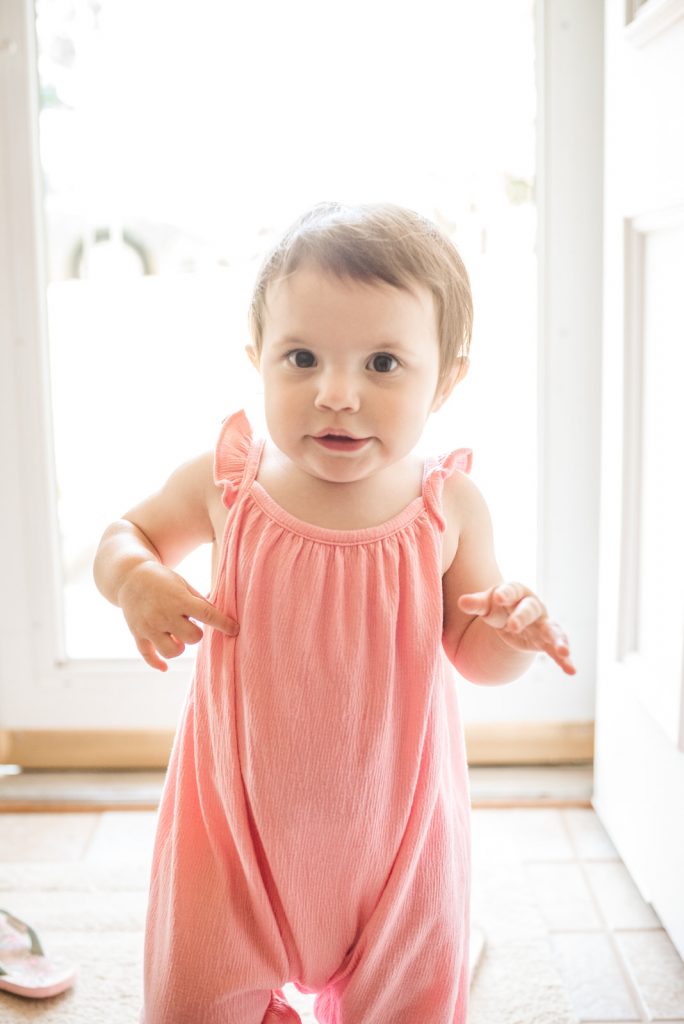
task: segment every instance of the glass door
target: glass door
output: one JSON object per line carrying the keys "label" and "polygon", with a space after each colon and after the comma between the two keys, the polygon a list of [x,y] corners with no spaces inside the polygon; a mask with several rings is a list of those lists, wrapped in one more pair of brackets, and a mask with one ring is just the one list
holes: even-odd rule
{"label": "glass door", "polygon": [[[245,355],[249,293],[261,256],[300,211],[323,199],[386,200],[408,205],[437,221],[459,246],[476,293],[471,373],[430,427],[424,443],[432,449],[474,448],[474,477],[487,496],[497,530],[497,555],[513,577],[535,580],[537,339],[535,163],[535,30],[533,0],[458,3],[430,0],[421,5],[351,0],[337,9],[307,0],[286,4],[265,0],[239,5],[203,0],[191,5],[153,0],[35,0],[40,154],[45,229],[47,326],[57,495],[63,646],[68,663],[139,659],[120,612],[101,598],[92,581],[92,558],[104,526],[159,486],[179,463],[213,446],[222,418],[243,405],[259,405],[259,379]],[[199,551],[178,568],[197,589],[208,590],[209,550]],[[499,423],[509,417],[517,423],[516,453],[502,452]]]}

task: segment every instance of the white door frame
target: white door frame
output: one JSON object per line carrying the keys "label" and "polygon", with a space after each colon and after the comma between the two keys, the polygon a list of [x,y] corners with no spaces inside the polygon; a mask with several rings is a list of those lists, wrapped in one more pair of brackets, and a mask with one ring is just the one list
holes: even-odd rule
{"label": "white door frame", "polygon": [[[538,184],[540,284],[539,590],[569,633],[579,673],[572,682],[547,660],[539,658],[526,677],[510,687],[488,688],[463,685],[460,690],[465,721],[591,722],[594,713],[600,351],[602,18],[596,0],[541,0],[538,4],[539,117]],[[0,236],[0,346],[0,478],[4,495],[0,508],[0,729],[172,729],[188,678],[188,667],[172,663],[167,674],[155,674],[139,661],[67,661],[60,618],[60,571],[46,329],[46,306],[38,138],[34,14],[31,0],[5,0],[0,6],[0,78],[6,102],[0,106],[0,208],[10,214]],[[585,142],[577,153],[577,131]],[[515,439],[513,424],[506,441]]]}
{"label": "white door frame", "polygon": [[67,661],[64,650],[60,592],[60,564],[56,488],[51,427],[41,181],[37,116],[38,107],[33,3],[23,0],[9,0],[0,6],[0,79],[5,100],[0,109],[0,206],[9,216],[0,233],[0,307],[5,311],[0,321],[0,478],[3,487],[0,508],[0,723],[3,728],[64,729],[74,725],[74,698],[88,700],[87,726],[107,729],[125,723],[152,729],[176,724],[170,709],[169,692],[179,697],[187,683],[187,669],[171,665],[163,681],[147,674],[140,662],[130,661]]}

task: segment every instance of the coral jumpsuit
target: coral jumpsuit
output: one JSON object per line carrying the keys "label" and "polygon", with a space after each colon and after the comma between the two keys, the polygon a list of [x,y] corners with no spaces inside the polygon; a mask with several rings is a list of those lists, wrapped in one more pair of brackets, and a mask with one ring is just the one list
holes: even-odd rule
{"label": "coral jumpsuit", "polygon": [[382,526],[338,531],[303,522],[279,506],[255,479],[264,443],[241,410],[223,422],[215,453],[215,477],[229,510],[211,602],[241,625],[237,639],[207,627],[198,649],[195,671],[172,752],[158,818],[146,932],[144,1024],[271,1024],[301,1021],[281,990],[286,982],[317,996],[313,1012],[322,1024],[465,1024],[467,1007],[470,874],[470,806],[466,757],[453,673],[442,647],[443,615],[441,545],[445,522],[441,508],[444,479],[457,470],[470,471],[469,449],[425,461],[422,494]]}

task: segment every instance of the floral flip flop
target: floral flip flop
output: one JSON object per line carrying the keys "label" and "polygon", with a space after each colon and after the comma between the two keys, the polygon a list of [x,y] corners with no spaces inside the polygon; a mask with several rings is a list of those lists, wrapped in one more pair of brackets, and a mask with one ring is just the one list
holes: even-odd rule
{"label": "floral flip flop", "polygon": [[32,998],[45,998],[61,993],[73,985],[77,971],[74,966],[46,957],[36,932],[27,924],[5,910],[0,909],[0,989],[21,996]]}

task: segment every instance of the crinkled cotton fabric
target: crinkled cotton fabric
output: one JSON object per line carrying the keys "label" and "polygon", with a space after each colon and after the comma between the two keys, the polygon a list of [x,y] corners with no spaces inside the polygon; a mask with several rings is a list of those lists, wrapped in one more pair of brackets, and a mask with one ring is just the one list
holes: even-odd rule
{"label": "crinkled cotton fabric", "polygon": [[421,495],[385,524],[356,530],[333,530],[301,521],[279,506],[256,479],[264,444],[241,409],[223,422],[215,451],[214,474],[228,512],[211,602],[241,625],[237,638],[205,626],[189,692],[174,743],[158,817],[145,942],[145,1024],[263,1024],[301,1020],[281,991],[287,982],[316,995],[315,1014],[320,1024],[465,1024],[467,1008],[470,875],[470,804],[465,749],[453,670],[442,648],[443,610],[441,558],[444,480],[454,472],[470,472],[471,452],[465,448],[425,461]]}

